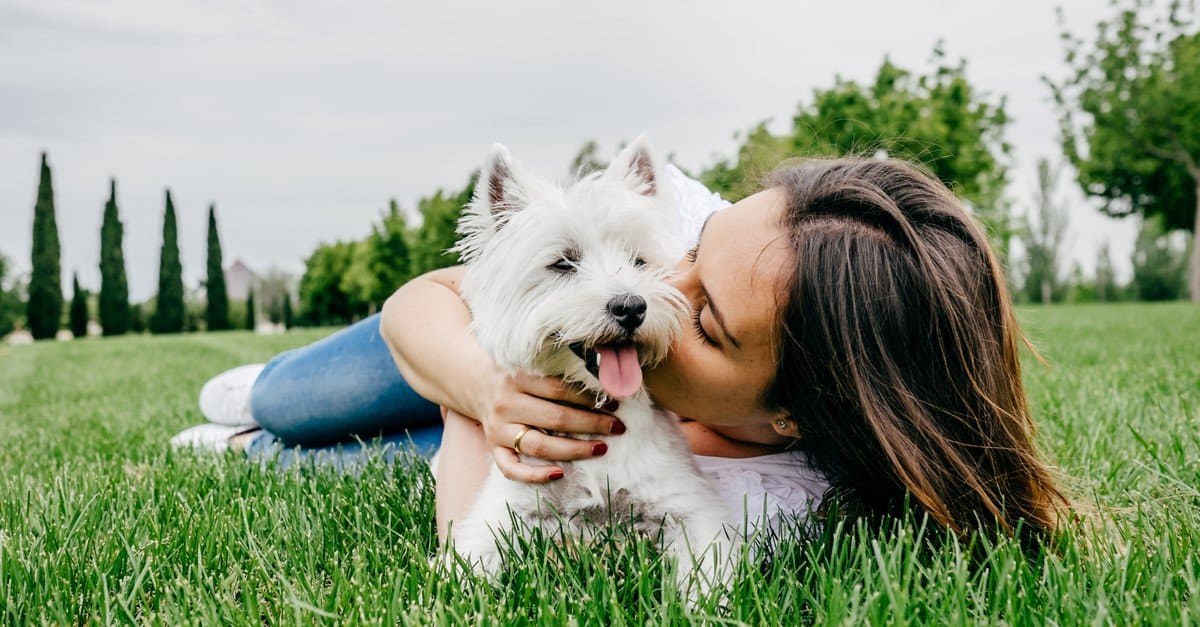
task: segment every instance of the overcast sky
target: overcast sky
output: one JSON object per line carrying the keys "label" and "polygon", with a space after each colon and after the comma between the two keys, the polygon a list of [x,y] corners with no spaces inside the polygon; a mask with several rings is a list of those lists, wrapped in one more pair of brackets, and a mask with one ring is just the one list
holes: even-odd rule
{"label": "overcast sky", "polygon": [[[507,143],[515,156],[548,175],[564,177],[568,160],[587,138],[597,138],[606,152],[642,131],[683,166],[697,171],[734,151],[734,133],[768,118],[784,129],[798,103],[840,75],[859,80],[869,79],[885,55],[904,67],[925,71],[935,42],[942,39],[950,56],[967,58],[969,79],[995,97],[1006,96],[1013,121],[1007,136],[1015,147],[1012,197],[1023,202],[1031,195],[1035,159],[1058,156],[1055,117],[1039,75],[1063,73],[1053,3],[1045,0],[820,2],[488,2],[465,8],[456,3],[338,2],[230,2],[0,0],[0,250],[28,269],[39,151],[48,150],[53,169],[65,280],[76,269],[86,287],[98,288],[99,226],[109,178],[116,175],[132,298],[145,299],[155,292],[164,187],[173,189],[186,282],[193,286],[203,274],[206,209],[211,201],[217,205],[226,262],[241,258],[260,271],[273,264],[299,272],[304,258],[320,241],[361,237],[391,196],[407,206],[438,187],[460,187],[494,141]],[[1119,266],[1127,268],[1135,224],[1105,219],[1074,193],[1067,180],[1063,196],[1071,201],[1070,253],[1090,269],[1097,245],[1110,240]],[[1104,0],[1063,2],[1071,27],[1087,33],[1110,10]]]}

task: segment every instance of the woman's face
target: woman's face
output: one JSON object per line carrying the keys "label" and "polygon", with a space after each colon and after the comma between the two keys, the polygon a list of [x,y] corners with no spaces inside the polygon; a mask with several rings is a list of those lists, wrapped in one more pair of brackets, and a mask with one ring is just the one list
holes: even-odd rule
{"label": "woman's face", "polygon": [[661,406],[695,421],[714,426],[744,426],[769,423],[778,414],[765,405],[764,396],[775,374],[777,326],[787,263],[791,258],[781,220],[785,198],[782,189],[767,189],[712,215],[703,229],[697,248],[678,263],[672,284],[689,299],[693,313],[665,361],[646,373],[645,382],[654,400]]}

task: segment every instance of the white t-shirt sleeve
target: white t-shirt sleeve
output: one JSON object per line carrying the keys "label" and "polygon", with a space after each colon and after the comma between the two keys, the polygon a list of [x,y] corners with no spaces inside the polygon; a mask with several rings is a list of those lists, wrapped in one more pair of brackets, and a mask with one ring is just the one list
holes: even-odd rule
{"label": "white t-shirt sleeve", "polygon": [[682,241],[688,249],[696,243],[705,221],[711,214],[732,204],[707,188],[700,182],[689,177],[673,164],[666,164],[664,171],[674,190],[679,211],[679,225]]}

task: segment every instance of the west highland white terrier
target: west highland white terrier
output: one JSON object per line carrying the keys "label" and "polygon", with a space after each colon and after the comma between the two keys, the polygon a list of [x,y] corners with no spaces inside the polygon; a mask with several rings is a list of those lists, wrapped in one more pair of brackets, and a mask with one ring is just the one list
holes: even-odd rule
{"label": "west highland white terrier", "polygon": [[[605,399],[621,399],[617,415],[627,428],[626,434],[608,439],[605,456],[561,464],[566,476],[549,484],[533,485],[506,479],[494,465],[470,513],[450,530],[454,550],[481,573],[495,574],[502,564],[502,547],[519,546],[500,536],[539,528],[570,540],[589,541],[611,524],[661,542],[662,549],[677,560],[680,586],[686,587],[693,572],[699,576],[693,594],[725,579],[725,565],[736,545],[736,534],[723,526],[727,513],[714,485],[700,472],[674,416],[654,407],[642,384],[642,370],[663,360],[687,313],[687,299],[664,281],[681,252],[672,190],[648,144],[641,137],[621,151],[606,170],[586,176],[565,189],[529,174],[502,146],[496,145],[482,170],[473,200],[459,222],[460,239],[456,248],[466,266],[461,292],[473,315],[472,330],[493,359],[504,368],[560,377]],[[546,463],[522,456],[527,463]]]}

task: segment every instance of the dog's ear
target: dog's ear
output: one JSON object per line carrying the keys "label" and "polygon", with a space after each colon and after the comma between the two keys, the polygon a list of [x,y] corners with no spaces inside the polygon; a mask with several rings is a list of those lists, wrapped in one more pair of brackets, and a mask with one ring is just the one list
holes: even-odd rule
{"label": "dog's ear", "polygon": [[520,182],[520,164],[512,159],[506,147],[500,144],[494,144],[480,172],[474,191],[471,203],[465,207],[458,222],[457,229],[459,240],[452,250],[459,253],[461,259],[467,264],[476,257],[488,239],[502,228],[512,214],[522,209],[527,203],[527,197],[523,186]]}
{"label": "dog's ear", "polygon": [[636,192],[643,195],[653,197],[661,193],[662,177],[660,161],[650,146],[644,135],[640,135],[632,142],[621,150],[606,169],[605,176],[623,182]]}
{"label": "dog's ear", "polygon": [[480,204],[479,210],[485,211],[493,217],[497,229],[507,220],[508,215],[523,208],[526,200],[524,190],[518,182],[518,170],[520,166],[513,161],[506,147],[500,144],[494,144],[482,170],[475,192],[473,204]]}

